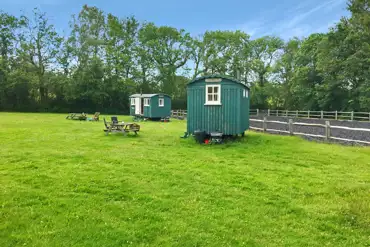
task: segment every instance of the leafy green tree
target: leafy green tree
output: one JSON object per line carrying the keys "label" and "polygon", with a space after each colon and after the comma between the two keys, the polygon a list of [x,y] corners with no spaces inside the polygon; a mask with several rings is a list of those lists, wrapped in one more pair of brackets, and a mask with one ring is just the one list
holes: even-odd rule
{"label": "leafy green tree", "polygon": [[45,78],[45,73],[49,70],[53,70],[54,66],[57,62],[57,56],[62,40],[55,30],[54,26],[50,24],[46,16],[46,14],[37,9],[34,9],[33,18],[25,18],[26,27],[24,35],[21,42],[22,46],[21,55],[26,61],[30,63],[37,78],[37,89],[40,102],[42,106],[46,106],[48,102],[48,97],[49,91],[48,82]]}
{"label": "leafy green tree", "polygon": [[0,109],[5,110],[91,111],[128,112],[128,98],[130,94],[140,92],[146,93],[163,92],[172,95],[174,104],[177,108],[186,106],[186,83],[195,77],[211,74],[224,74],[238,78],[244,83],[251,86],[251,108],[280,108],[320,110],[345,110],[366,111],[370,110],[370,20],[368,0],[348,0],[348,8],[352,15],[343,18],[326,33],[313,34],[301,40],[294,38],[285,42],[278,37],[268,36],[250,40],[249,35],[241,31],[207,31],[198,37],[192,37],[185,30],[167,26],[157,26],[152,23],[140,22],[134,17],[121,17],[106,13],[95,7],[84,5],[77,16],[72,16],[69,35],[59,35],[44,13],[36,8],[33,15],[17,17],[0,11]]}
{"label": "leafy green tree", "polygon": [[172,95],[174,90],[176,87],[175,83],[176,73],[179,69],[184,67],[190,56],[191,52],[191,40],[190,35],[183,30],[165,26],[157,27],[152,23],[148,23],[143,25],[139,32],[139,41],[147,48],[150,53],[158,71],[158,77],[161,89],[165,93]]}
{"label": "leafy green tree", "polygon": [[252,58],[251,63],[251,67],[252,71],[256,74],[259,85],[262,87],[264,86],[267,80],[267,77],[272,70],[272,63],[278,59],[281,54],[281,50],[284,44],[283,40],[277,37],[265,36],[266,37],[259,38],[251,42],[251,56]]}
{"label": "leafy green tree", "polygon": [[[17,44],[19,41],[19,34],[18,30],[25,24],[23,18],[18,19],[14,16],[10,15],[6,13],[0,12],[0,108],[6,108],[9,103],[12,105],[11,101],[15,98],[14,95],[25,95],[15,89],[20,88],[24,91],[25,87],[18,86],[18,82],[13,77],[15,70],[17,50]],[[24,98],[28,98],[28,91],[26,97]]]}
{"label": "leafy green tree", "polygon": [[293,108],[299,108],[299,104],[298,104],[296,96],[292,91],[292,87],[294,83],[295,78],[294,77],[296,72],[298,68],[297,62],[298,58],[298,54],[300,47],[302,41],[297,38],[293,38],[285,43],[282,49],[282,54],[280,58],[276,62],[273,69],[274,77],[274,81],[280,84],[281,89],[278,94],[274,94],[278,97],[284,102],[282,107],[286,109]]}

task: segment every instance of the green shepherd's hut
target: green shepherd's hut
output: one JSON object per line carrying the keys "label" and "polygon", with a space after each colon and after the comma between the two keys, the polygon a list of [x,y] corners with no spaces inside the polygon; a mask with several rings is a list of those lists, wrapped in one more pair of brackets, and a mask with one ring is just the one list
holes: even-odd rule
{"label": "green shepherd's hut", "polygon": [[158,119],[169,118],[171,114],[171,97],[168,95],[160,93],[156,94],[134,94],[130,96],[130,115],[132,116],[145,118],[152,119]]}
{"label": "green shepherd's hut", "polygon": [[249,87],[237,80],[226,76],[218,75],[213,75],[196,78],[187,85],[187,134],[191,134],[197,136],[201,136],[199,141],[208,140],[207,135],[212,140],[220,141],[222,137],[240,135],[244,136],[244,132],[249,128],[249,107],[250,103],[249,96]]}

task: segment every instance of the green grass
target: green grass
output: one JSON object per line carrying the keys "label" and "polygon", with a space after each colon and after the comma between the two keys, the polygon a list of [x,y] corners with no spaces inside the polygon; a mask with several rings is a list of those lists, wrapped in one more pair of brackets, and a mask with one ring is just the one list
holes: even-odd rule
{"label": "green grass", "polygon": [[[138,136],[104,135],[102,123],[71,121],[64,119],[65,115],[51,114],[22,114],[0,113],[0,120],[0,246],[228,246],[368,246],[370,233],[370,149],[308,142],[297,137],[286,137],[248,132],[243,140],[222,145],[198,145],[191,139],[179,139],[186,128],[186,122],[174,121],[169,123],[147,122],[141,123],[142,130]],[[130,120],[129,116],[120,119]]]}

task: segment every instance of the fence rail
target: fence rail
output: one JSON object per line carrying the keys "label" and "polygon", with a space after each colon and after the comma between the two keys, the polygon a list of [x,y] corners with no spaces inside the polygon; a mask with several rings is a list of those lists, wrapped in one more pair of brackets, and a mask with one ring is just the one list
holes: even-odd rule
{"label": "fence rail", "polygon": [[[278,121],[270,121],[265,117],[262,119],[250,119],[251,122],[262,122],[262,128],[254,127],[250,127],[250,129],[255,130],[259,130],[265,132],[271,131],[276,132],[287,133],[291,135],[297,135],[313,137],[320,138],[324,138],[327,142],[331,139],[349,142],[353,142],[365,144],[369,144],[370,146],[370,141],[357,140],[351,139],[342,138],[331,136],[331,129],[342,129],[354,131],[358,131],[369,132],[370,136],[370,129],[362,128],[354,128],[343,126],[332,126],[329,121],[325,121],[325,124],[317,124],[309,123],[295,122],[290,118],[288,122]],[[300,126],[321,127],[325,129],[325,135],[321,135],[313,134],[298,132],[294,132],[294,125]],[[267,123],[277,123],[279,124],[288,125],[289,131],[267,128]]]}
{"label": "fence rail", "polygon": [[[339,120],[343,119],[343,114],[349,114],[350,116],[349,120],[359,120],[358,114],[369,114],[369,116],[366,120],[370,121],[370,113],[362,112],[348,112],[330,111],[332,112],[324,111],[294,111],[268,110],[264,111],[256,110],[251,109],[251,116],[255,115],[264,114],[265,117],[262,119],[256,119],[250,118],[250,122],[258,122],[262,123],[262,128],[250,126],[250,129],[255,130],[266,132],[276,132],[281,133],[319,138],[323,138],[328,141],[331,139],[341,141],[361,143],[370,145],[370,141],[359,140],[336,137],[331,135],[331,129],[340,129],[352,131],[359,131],[366,132],[370,134],[370,129],[364,128],[355,128],[344,126],[339,126],[331,125],[329,121],[325,121],[325,124],[314,123],[294,122],[292,118],[286,121],[267,120],[267,116],[293,117],[297,118],[307,118],[324,119],[330,116],[334,116],[333,120]],[[299,132],[294,132],[294,126],[298,126],[317,127],[325,129],[325,135],[314,134]],[[181,119],[187,119],[187,110],[171,110],[171,117]],[[280,130],[271,128],[267,128],[267,123],[272,123],[284,125],[288,125],[289,131],[285,130]],[[335,115],[330,115],[331,112]],[[365,118],[361,119],[365,120]]]}
{"label": "fence rail", "polygon": [[187,118],[187,110],[172,110],[171,113],[171,117],[174,118],[183,119]]}
{"label": "fence rail", "polygon": [[250,109],[250,115],[261,116],[277,116],[284,117],[307,118],[325,119],[344,120],[351,120],[351,121],[355,120],[360,121],[370,121],[370,112],[358,112],[350,111],[352,112],[336,111],[313,111],[307,110],[309,111],[295,110],[287,110],[257,109]]}
{"label": "fence rail", "polygon": [[[288,110],[273,110],[269,109],[265,110],[257,109],[250,109],[250,116],[273,116],[286,117],[303,118],[326,119],[338,120],[365,121],[370,121],[370,112],[359,112],[329,111],[304,111],[294,110],[296,111]],[[175,118],[187,118],[187,110],[171,110],[171,116]]]}

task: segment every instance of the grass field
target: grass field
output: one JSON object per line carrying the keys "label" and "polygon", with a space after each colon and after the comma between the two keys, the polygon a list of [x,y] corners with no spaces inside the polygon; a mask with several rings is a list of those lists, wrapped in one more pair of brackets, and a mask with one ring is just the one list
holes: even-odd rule
{"label": "grass field", "polygon": [[[169,123],[147,122],[141,123],[142,130],[138,136],[124,136],[117,134],[106,136],[103,132],[103,123],[64,120],[65,115],[0,113],[0,200],[0,246],[228,246],[370,246],[370,148],[360,147],[349,147],[309,142],[297,137],[270,135],[248,132],[243,140],[222,145],[198,145],[191,139],[179,139],[186,128],[186,122],[174,121]],[[129,116],[119,118],[130,121]]]}

